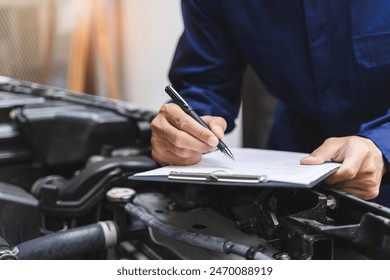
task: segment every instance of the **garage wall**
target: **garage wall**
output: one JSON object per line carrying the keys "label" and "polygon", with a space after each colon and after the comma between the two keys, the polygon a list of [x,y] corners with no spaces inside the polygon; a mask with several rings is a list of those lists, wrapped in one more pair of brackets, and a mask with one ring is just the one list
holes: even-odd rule
{"label": "garage wall", "polygon": [[[173,55],[176,44],[183,29],[180,7],[180,0],[159,1],[153,0],[132,0],[123,2],[124,7],[123,12],[124,48],[123,75],[121,79],[123,94],[126,100],[157,110],[168,98],[164,90],[165,86],[169,83],[168,78],[168,71]],[[241,126],[239,126],[234,132],[227,136],[226,141],[230,146],[241,146]]]}

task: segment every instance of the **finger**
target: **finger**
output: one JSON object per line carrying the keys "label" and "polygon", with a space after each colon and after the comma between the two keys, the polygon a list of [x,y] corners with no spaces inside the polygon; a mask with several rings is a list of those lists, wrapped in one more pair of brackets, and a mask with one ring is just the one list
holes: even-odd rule
{"label": "finger", "polygon": [[[161,138],[157,138],[154,133],[153,135],[152,133],[151,141],[153,150],[159,151],[159,155],[160,154],[164,151],[171,153],[183,158],[189,158],[204,153],[203,151],[197,151],[190,148],[183,148],[176,146],[172,143],[171,143],[169,139]],[[206,149],[208,148],[206,145]]]}
{"label": "finger", "polygon": [[[167,150],[176,155],[183,158],[194,156],[191,151],[195,152],[198,154],[204,153],[210,151],[211,147],[207,144],[194,137],[190,134],[185,131],[179,130],[168,122],[166,119],[162,119],[158,127],[153,128],[154,132],[152,135],[152,144],[157,147],[162,146]],[[161,142],[157,142],[158,139]]]}
{"label": "finger", "polygon": [[197,154],[196,156],[188,158],[182,158],[175,156],[177,155],[172,155],[172,157],[168,159],[171,165],[175,165],[182,166],[192,165],[197,163],[201,160],[202,156],[202,154]]}
{"label": "finger", "polygon": [[223,139],[225,130],[226,130],[227,125],[226,120],[220,117],[208,116],[204,116],[202,117],[209,126],[212,132],[216,135],[218,139]]}
{"label": "finger", "polygon": [[174,146],[171,142],[165,139],[165,137],[160,137],[155,131],[151,136],[152,152],[152,158],[162,165],[172,164],[179,165],[188,165],[196,163],[201,160],[202,153],[194,151],[190,149],[185,149]]}
{"label": "finger", "polygon": [[366,190],[368,189],[362,189],[353,187],[345,186],[339,186],[338,189],[347,193],[355,196],[365,200],[373,199],[378,196],[379,192],[379,188],[376,190],[372,189]]}
{"label": "finger", "polygon": [[341,139],[339,138],[329,138],[319,147],[315,150],[308,156],[302,159],[301,160],[301,164],[308,165],[312,165],[321,164],[330,159],[335,158],[342,145],[342,141],[338,141]]}
{"label": "finger", "polygon": [[188,157],[181,157],[174,153],[173,153],[169,150],[153,149],[152,152],[152,157],[161,165],[177,165],[181,166],[190,165],[198,163],[201,159],[203,154],[197,153],[192,156]]}
{"label": "finger", "polygon": [[362,167],[364,163],[365,159],[365,155],[358,152],[360,151],[359,146],[351,146],[343,152],[339,157],[342,162],[342,164],[338,170],[330,176],[329,176],[327,181],[331,184],[335,184],[336,183],[345,181],[352,180],[358,175],[359,171],[363,169]]}
{"label": "finger", "polygon": [[[165,114],[166,118],[169,123],[180,131],[184,131],[185,132],[204,143],[205,143],[211,147],[215,147],[219,144],[219,139],[214,135],[212,131],[204,127],[195,120],[180,109],[180,107],[175,104],[165,104],[160,110]],[[169,107],[165,105],[170,105]]]}

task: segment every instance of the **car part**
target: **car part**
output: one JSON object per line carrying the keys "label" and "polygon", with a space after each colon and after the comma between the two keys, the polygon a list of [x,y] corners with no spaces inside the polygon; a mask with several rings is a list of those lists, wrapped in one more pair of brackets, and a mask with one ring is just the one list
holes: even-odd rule
{"label": "car part", "polygon": [[[65,90],[4,77],[0,77],[0,259],[264,259],[390,259],[390,209],[380,204],[363,200],[320,184],[311,189],[275,188],[254,188],[195,184],[139,182],[127,179],[133,174],[158,167],[150,155],[150,122],[156,113],[135,105],[94,96],[76,94]],[[389,180],[384,177],[382,189],[388,190]]]}

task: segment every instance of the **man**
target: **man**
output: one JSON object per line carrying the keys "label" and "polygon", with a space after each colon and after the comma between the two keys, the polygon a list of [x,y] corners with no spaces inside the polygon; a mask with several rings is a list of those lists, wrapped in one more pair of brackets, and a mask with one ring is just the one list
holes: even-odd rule
{"label": "man", "polygon": [[342,163],[341,168],[327,179],[328,184],[364,199],[374,199],[379,193],[381,183],[390,157],[390,1],[384,0],[215,0],[182,0],[182,7],[185,29],[177,47],[170,72],[170,78],[173,85],[210,126],[211,132],[204,128],[188,116],[175,104],[164,104],[152,124],[152,157],[161,164],[172,164],[189,165],[199,161],[203,153],[215,148],[219,139],[234,128],[234,122],[240,106],[240,90],[243,72],[247,65],[251,65],[272,94],[279,100],[267,148],[307,152],[312,154],[301,160],[301,164],[319,164],[329,159]]}

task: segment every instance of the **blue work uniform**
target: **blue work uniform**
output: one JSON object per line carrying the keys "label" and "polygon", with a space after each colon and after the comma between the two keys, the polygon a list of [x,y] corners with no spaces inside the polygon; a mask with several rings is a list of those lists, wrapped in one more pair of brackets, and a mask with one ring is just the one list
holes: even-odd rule
{"label": "blue work uniform", "polygon": [[241,103],[240,90],[244,70],[249,64],[262,80],[270,93],[279,100],[267,148],[293,151],[310,152],[322,144],[327,137],[358,135],[370,138],[381,150],[386,160],[390,160],[390,0],[198,0],[182,0],[182,9],[185,29],[178,43],[169,76],[173,85],[201,115],[222,116],[228,123],[227,132],[232,131]]}

